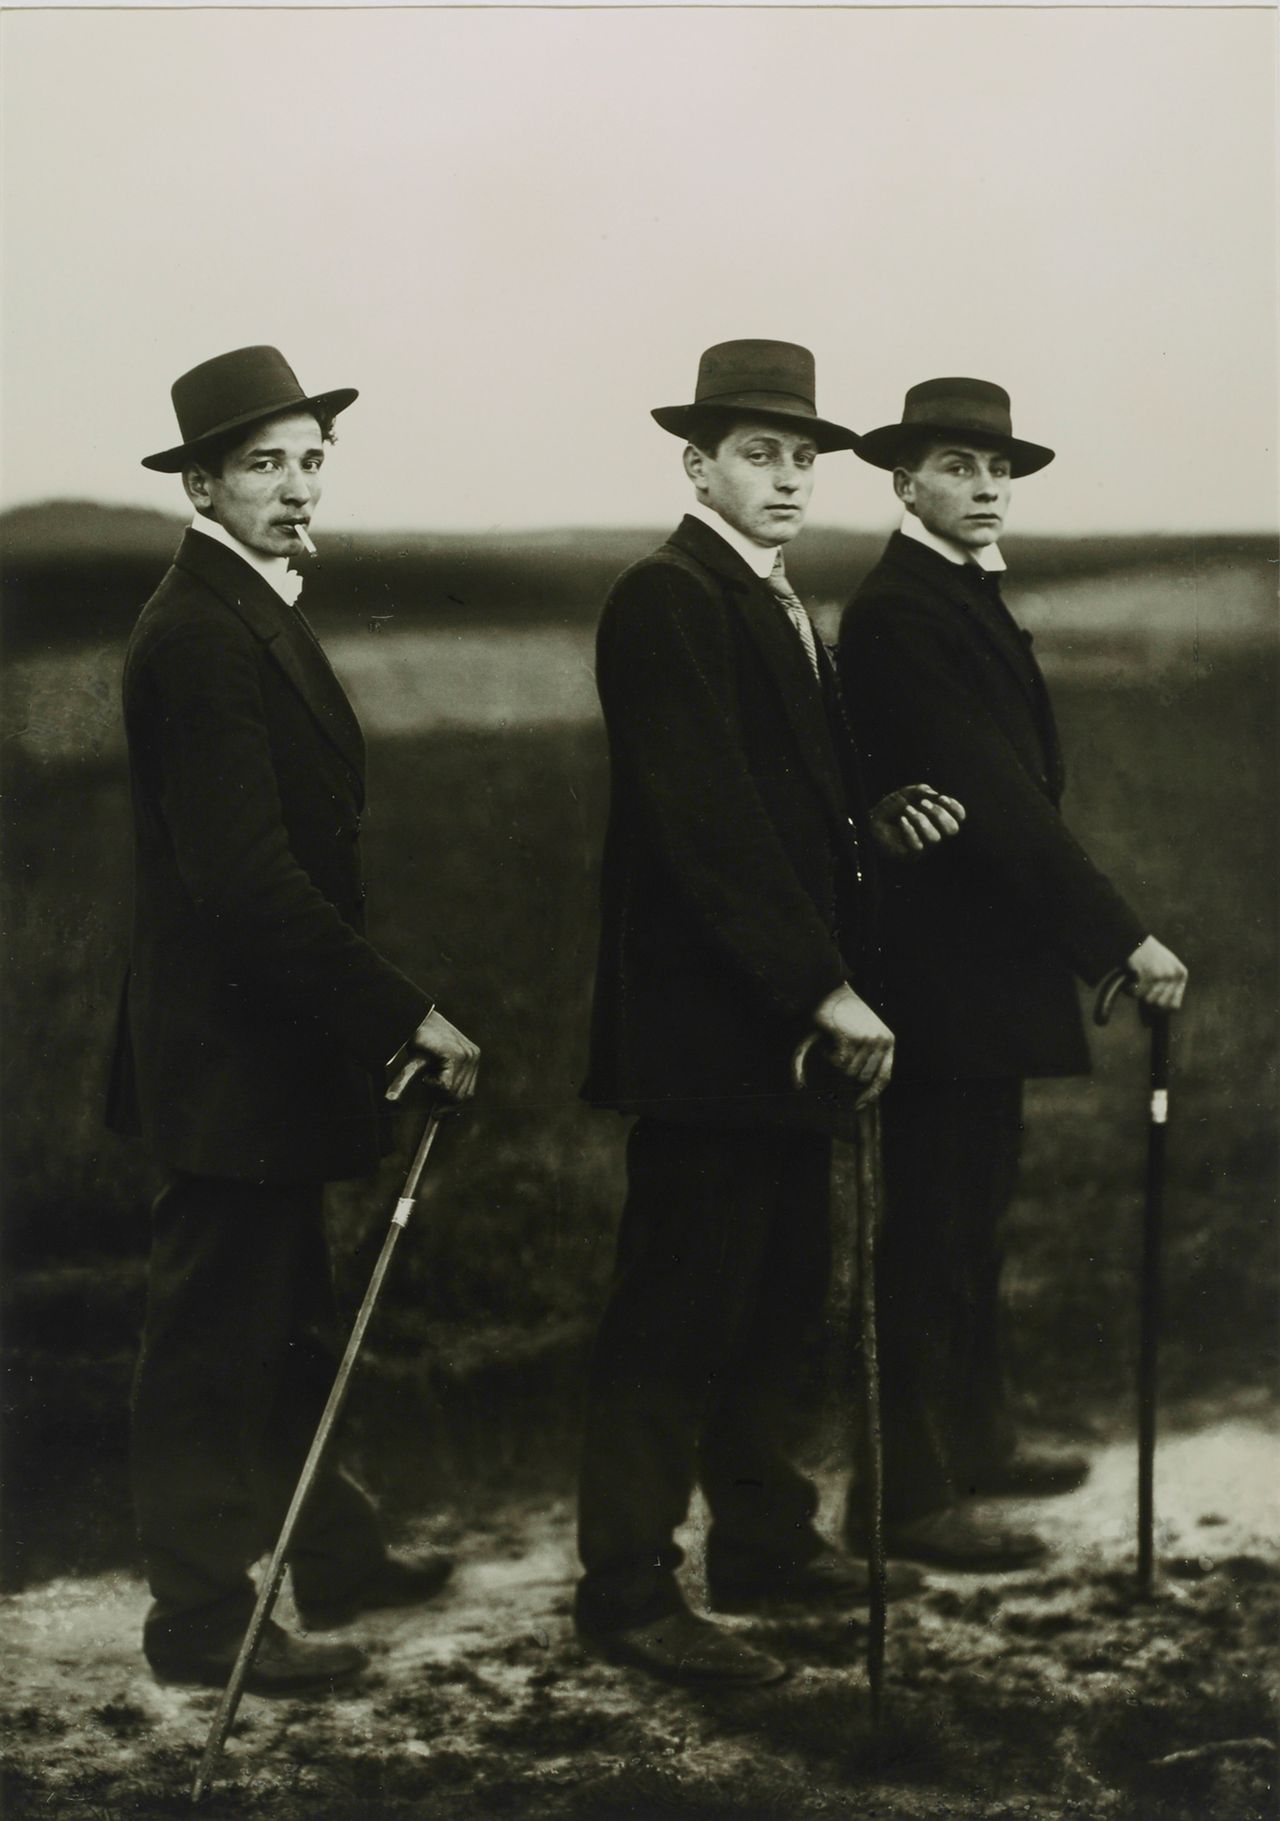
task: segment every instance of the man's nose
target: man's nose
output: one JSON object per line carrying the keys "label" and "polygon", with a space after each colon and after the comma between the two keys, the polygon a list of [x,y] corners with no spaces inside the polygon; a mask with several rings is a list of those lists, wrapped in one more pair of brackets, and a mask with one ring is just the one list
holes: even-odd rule
{"label": "man's nose", "polygon": [[311,499],[313,491],[313,477],[301,467],[287,467],[283,473],[281,490],[283,499],[290,503],[305,503]]}
{"label": "man's nose", "polygon": [[796,491],[800,484],[801,472],[794,464],[787,462],[782,462],[775,469],[775,484],[781,492],[792,493]]}
{"label": "man's nose", "polygon": [[999,488],[995,477],[989,473],[978,474],[974,497],[983,501],[995,501],[999,495]]}

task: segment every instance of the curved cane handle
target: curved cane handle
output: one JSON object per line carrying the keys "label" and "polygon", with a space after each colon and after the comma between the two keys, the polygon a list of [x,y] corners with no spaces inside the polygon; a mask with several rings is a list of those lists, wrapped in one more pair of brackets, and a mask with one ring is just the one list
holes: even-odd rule
{"label": "curved cane handle", "polygon": [[791,1066],[792,1085],[798,1091],[803,1089],[806,1064],[810,1053],[814,1047],[821,1039],[822,1033],[815,1029],[806,1035],[797,1048],[793,1055]]}
{"label": "curved cane handle", "polygon": [[1113,970],[1100,983],[1093,1011],[1093,1023],[1101,1028],[1109,1022],[1114,1004],[1118,995],[1129,987],[1133,979],[1131,972],[1124,966]]}

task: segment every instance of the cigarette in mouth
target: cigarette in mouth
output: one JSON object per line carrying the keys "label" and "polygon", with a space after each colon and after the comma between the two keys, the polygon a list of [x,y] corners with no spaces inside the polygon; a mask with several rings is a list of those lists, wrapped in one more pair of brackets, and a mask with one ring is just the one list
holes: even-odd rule
{"label": "cigarette in mouth", "polygon": [[316,548],[308,533],[306,526],[297,522],[293,527],[295,533],[307,554],[313,556],[317,554]]}

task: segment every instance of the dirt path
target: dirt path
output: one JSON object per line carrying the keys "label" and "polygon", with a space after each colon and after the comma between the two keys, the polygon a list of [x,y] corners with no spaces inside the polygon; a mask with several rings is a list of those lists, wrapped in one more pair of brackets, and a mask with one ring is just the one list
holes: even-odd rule
{"label": "dirt path", "polygon": [[[1274,1814],[1275,1744],[1264,1651],[1277,1635],[1280,1571],[1276,1558],[1280,1438],[1253,1419],[1166,1438],[1159,1459],[1160,1555],[1166,1571],[1154,1606],[1135,1603],[1130,1586],[1133,1463],[1129,1447],[1102,1447],[1085,1489],[1017,1515],[1039,1522],[1055,1548],[1048,1570],[990,1579],[930,1574],[925,1591],[890,1614],[890,1718],[879,1745],[869,1738],[860,1624],[836,1619],[733,1620],[786,1655],[794,1667],[787,1683],[742,1697],[690,1698],[589,1658],[574,1638],[568,1617],[573,1568],[571,1512],[566,1502],[513,1506],[480,1523],[431,1526],[434,1538],[455,1529],[462,1567],[431,1619],[386,1616],[359,1628],[374,1665],[352,1695],[320,1706],[246,1699],[207,1813],[218,1816],[381,1821],[381,1817],[504,1817],[588,1821],[860,1815],[887,1821],[1009,1817],[1260,1821]],[[179,1816],[216,1697],[156,1687],[136,1651],[144,1590],[132,1577],[55,1580],[3,1601],[4,1815],[79,1820]],[[699,1573],[697,1524],[691,1526],[691,1586]],[[839,1493],[834,1475],[825,1484],[827,1518]]]}

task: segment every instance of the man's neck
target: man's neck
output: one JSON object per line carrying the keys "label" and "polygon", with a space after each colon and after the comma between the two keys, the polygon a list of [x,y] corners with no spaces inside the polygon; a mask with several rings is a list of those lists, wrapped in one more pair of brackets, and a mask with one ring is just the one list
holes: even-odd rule
{"label": "man's neck", "polygon": [[962,544],[934,533],[913,513],[905,511],[900,528],[902,535],[933,550],[954,565],[976,567],[989,573],[1003,573],[1007,565],[996,543],[974,548]]}
{"label": "man's neck", "polygon": [[721,537],[748,565],[759,578],[767,577],[773,569],[779,546],[762,546],[747,538],[719,514],[695,499],[688,508],[689,514]]}

